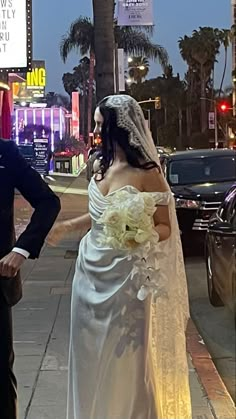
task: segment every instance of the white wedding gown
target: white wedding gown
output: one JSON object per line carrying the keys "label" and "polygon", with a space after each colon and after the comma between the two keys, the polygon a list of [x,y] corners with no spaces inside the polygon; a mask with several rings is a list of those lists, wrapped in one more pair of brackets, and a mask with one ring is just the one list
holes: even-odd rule
{"label": "white wedding gown", "polygon": [[[69,379],[67,419],[158,419],[153,401],[153,395],[148,392],[145,383],[145,358],[144,354],[145,330],[145,320],[144,303],[136,297],[141,284],[139,276],[131,281],[131,273],[134,261],[129,259],[124,251],[119,251],[99,246],[97,239],[102,227],[96,222],[103,212],[108,204],[108,196],[103,196],[93,178],[89,187],[89,209],[92,220],[92,227],[88,234],[81,241],[73,283],[71,314],[71,328],[69,366]],[[130,186],[124,188],[131,193],[137,193],[136,189]]]}

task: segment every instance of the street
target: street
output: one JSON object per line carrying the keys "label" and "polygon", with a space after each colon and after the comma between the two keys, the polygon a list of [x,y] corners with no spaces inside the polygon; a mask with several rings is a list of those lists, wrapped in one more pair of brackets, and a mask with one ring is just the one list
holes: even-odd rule
{"label": "street", "polygon": [[[24,283],[24,298],[14,309],[16,364],[16,371],[19,383],[20,419],[65,419],[67,375],[67,357],[69,333],[70,291],[78,245],[80,237],[75,235],[62,243],[56,248],[45,247],[39,261],[28,261],[21,272]],[[198,257],[189,257],[186,261],[186,265],[188,277],[192,317],[226,385],[232,396],[235,391],[234,353],[235,335],[232,318],[226,309],[216,309],[210,306],[207,296],[205,269],[203,260]],[[67,177],[55,177],[55,181],[49,180],[49,185],[61,196],[62,210],[59,219],[65,219],[83,214],[87,210],[86,180],[83,175],[78,179]],[[201,377],[199,378],[193,365],[189,359],[190,380],[193,404],[193,419],[213,419],[212,412],[212,405],[200,383]],[[15,208],[16,230],[18,234],[23,230],[31,213],[31,209],[18,193],[15,200]],[[219,416],[215,414],[215,419],[231,419],[232,416]]]}
{"label": "street", "polygon": [[216,366],[232,397],[235,401],[236,395],[235,378],[236,374],[235,365],[235,356],[236,338],[233,314],[226,308],[215,308],[209,303],[207,291],[207,280],[206,276],[205,263],[203,258],[197,256],[186,259],[186,267],[188,279],[191,311],[191,315],[200,333],[204,340]]}

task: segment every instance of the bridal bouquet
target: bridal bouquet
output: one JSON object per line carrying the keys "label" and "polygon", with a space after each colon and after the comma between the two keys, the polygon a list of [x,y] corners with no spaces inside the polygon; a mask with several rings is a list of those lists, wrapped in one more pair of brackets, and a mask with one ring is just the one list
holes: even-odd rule
{"label": "bridal bouquet", "polygon": [[153,237],[154,225],[153,216],[156,210],[156,203],[154,197],[151,193],[138,192],[134,194],[124,190],[120,190],[109,196],[109,204],[108,206],[98,221],[103,227],[99,240],[100,244],[116,249],[133,250],[142,244],[146,243]]}

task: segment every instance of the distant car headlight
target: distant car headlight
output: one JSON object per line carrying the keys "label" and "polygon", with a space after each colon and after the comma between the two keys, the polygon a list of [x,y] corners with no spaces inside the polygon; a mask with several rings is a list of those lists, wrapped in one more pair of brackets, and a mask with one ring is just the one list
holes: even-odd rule
{"label": "distant car headlight", "polygon": [[192,209],[196,209],[201,207],[201,201],[189,200],[178,198],[175,199],[176,204],[176,208],[183,208]]}

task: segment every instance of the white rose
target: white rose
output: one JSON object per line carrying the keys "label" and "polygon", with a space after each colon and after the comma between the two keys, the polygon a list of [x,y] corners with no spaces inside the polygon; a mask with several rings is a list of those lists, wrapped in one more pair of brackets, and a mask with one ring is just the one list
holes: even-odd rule
{"label": "white rose", "polygon": [[144,204],[145,212],[149,215],[153,215],[155,213],[156,209],[155,201],[153,197],[149,193],[145,193],[143,194]]}
{"label": "white rose", "polygon": [[153,216],[148,215],[144,213],[140,218],[139,220],[139,224],[138,225],[139,229],[144,230],[149,230],[153,228],[154,224]]}
{"label": "white rose", "polygon": [[105,211],[103,215],[101,217],[99,221],[101,223],[106,224],[111,226],[116,225],[122,221],[122,214],[120,211],[113,209],[115,210],[109,210]]}
{"label": "white rose", "polygon": [[139,229],[136,234],[135,236],[135,240],[136,242],[141,244],[149,240],[151,236],[150,230],[143,230]]}
{"label": "white rose", "polygon": [[127,231],[127,232],[123,234],[122,239],[122,244],[124,248],[133,248],[137,247],[137,242],[135,241],[135,237],[137,233],[134,231]]}

